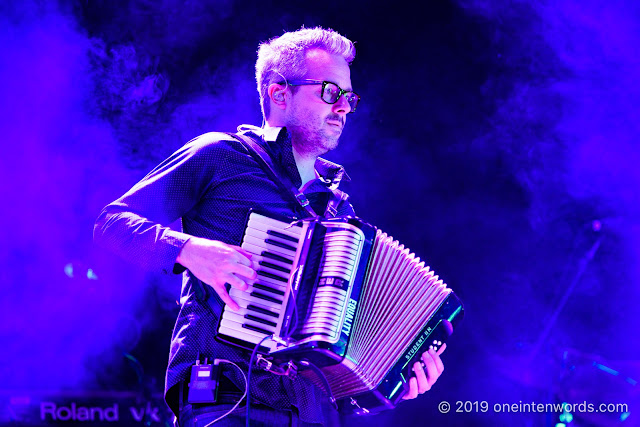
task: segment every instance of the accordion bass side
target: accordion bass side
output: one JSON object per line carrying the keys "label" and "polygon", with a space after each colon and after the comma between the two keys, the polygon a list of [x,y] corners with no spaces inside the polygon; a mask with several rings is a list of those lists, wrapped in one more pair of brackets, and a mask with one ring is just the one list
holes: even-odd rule
{"label": "accordion bass side", "polygon": [[[262,341],[259,351],[282,360],[308,360],[321,369],[342,409],[360,414],[372,413],[394,408],[405,394],[413,365],[428,348],[440,348],[465,315],[463,305],[454,293],[425,263],[391,237],[356,218],[324,220],[303,220],[293,224],[251,212],[241,248],[251,252],[260,265],[257,278],[245,292],[232,287],[230,294],[241,307],[238,313],[224,306],[216,337],[220,340],[251,349]],[[301,371],[302,375],[322,386],[322,382],[313,371]],[[268,335],[274,338],[263,341]]]}

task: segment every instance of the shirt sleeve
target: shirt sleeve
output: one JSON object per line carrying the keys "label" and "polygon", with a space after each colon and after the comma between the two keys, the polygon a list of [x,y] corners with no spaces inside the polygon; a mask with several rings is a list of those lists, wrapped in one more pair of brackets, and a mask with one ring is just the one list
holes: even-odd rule
{"label": "shirt sleeve", "polygon": [[175,261],[181,249],[191,236],[171,229],[167,225],[188,213],[197,203],[215,180],[215,169],[218,141],[215,134],[210,133],[195,138],[181,148],[159,165],[121,197],[105,207],[100,214],[94,226],[94,242],[99,245],[151,271],[181,273],[185,269]]}

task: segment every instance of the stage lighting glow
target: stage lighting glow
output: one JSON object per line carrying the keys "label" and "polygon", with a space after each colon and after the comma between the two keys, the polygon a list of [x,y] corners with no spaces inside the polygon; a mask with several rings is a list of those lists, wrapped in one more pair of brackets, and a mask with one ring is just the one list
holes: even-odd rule
{"label": "stage lighting glow", "polygon": [[70,278],[73,278],[73,267],[71,263],[67,263],[69,264],[65,265],[64,270],[65,274]]}
{"label": "stage lighting glow", "polygon": [[567,412],[560,414],[559,419],[559,420],[563,422],[570,423],[573,421],[573,416],[571,413]]}

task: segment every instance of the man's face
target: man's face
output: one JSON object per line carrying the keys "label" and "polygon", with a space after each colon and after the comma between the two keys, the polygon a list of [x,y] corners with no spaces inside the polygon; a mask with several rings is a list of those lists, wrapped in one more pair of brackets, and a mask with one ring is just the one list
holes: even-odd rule
{"label": "man's face", "polygon": [[[350,107],[343,95],[335,104],[328,104],[321,99],[322,85],[297,86],[286,112],[285,125],[292,135],[292,141],[298,152],[321,155],[337,147],[339,138],[346,121],[346,114],[350,112]],[[337,55],[332,55],[321,49],[308,50],[306,55],[307,75],[303,78],[313,80],[333,82],[343,89],[348,91],[352,90],[349,67],[345,59]]]}

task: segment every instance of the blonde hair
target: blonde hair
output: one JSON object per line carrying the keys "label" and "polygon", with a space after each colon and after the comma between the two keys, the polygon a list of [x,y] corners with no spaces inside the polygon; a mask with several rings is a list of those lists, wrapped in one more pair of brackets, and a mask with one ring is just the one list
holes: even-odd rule
{"label": "blonde hair", "polygon": [[264,119],[268,118],[270,111],[268,88],[272,83],[279,83],[285,80],[303,79],[307,73],[305,55],[309,49],[318,48],[325,50],[329,53],[342,56],[349,65],[355,57],[355,47],[352,41],[341,35],[333,30],[317,27],[309,29],[303,28],[293,32],[288,32],[260,44],[256,65],[256,78],[262,111]]}

